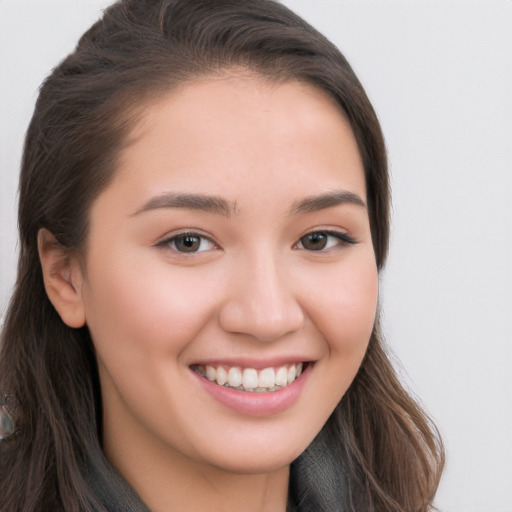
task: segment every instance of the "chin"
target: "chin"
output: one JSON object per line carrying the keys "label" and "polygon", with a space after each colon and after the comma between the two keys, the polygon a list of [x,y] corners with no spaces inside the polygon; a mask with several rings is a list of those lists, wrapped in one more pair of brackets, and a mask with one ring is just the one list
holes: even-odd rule
{"label": "chin", "polygon": [[307,447],[315,436],[308,435],[307,439],[300,440],[289,435],[280,437],[276,435],[274,440],[270,441],[260,439],[253,442],[241,438],[230,443],[229,449],[215,450],[211,444],[201,458],[203,463],[214,466],[225,471],[238,474],[261,474],[272,473],[290,465]]}

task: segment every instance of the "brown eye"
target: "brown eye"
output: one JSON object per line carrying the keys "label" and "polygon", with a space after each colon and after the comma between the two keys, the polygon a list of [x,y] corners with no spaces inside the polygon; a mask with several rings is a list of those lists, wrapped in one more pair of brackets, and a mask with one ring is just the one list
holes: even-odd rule
{"label": "brown eye", "polygon": [[187,235],[180,235],[174,238],[174,244],[177,250],[181,252],[196,252],[200,248],[201,242],[201,238],[198,236],[185,234]]}
{"label": "brown eye", "polygon": [[175,252],[192,254],[211,250],[216,248],[215,244],[212,240],[205,236],[200,234],[191,232],[192,233],[184,233],[178,234],[164,240],[157,245],[161,247],[169,248]]}
{"label": "brown eye", "polygon": [[342,232],[332,231],[313,231],[300,238],[297,248],[310,251],[319,251],[328,250],[336,247],[340,247],[348,245],[357,244],[356,240],[347,234]]}
{"label": "brown eye", "polygon": [[300,241],[301,244],[304,249],[313,251],[322,250],[327,246],[328,235],[322,232],[314,232],[306,235],[301,238]]}

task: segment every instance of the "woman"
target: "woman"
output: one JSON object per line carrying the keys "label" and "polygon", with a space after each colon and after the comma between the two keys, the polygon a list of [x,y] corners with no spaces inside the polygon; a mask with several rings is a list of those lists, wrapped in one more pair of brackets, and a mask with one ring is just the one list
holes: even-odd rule
{"label": "woman", "polygon": [[8,436],[0,445],[0,510],[101,510],[429,511],[442,469],[443,453],[435,428],[399,383],[381,344],[377,312],[378,272],[384,264],[388,240],[389,193],[384,144],[376,116],[351,68],[331,43],[286,8],[269,0],[125,0],[113,5],[81,39],[75,52],[56,68],[43,85],[27,135],[21,176],[19,211],[21,246],[18,281],[2,335],[0,378]]}

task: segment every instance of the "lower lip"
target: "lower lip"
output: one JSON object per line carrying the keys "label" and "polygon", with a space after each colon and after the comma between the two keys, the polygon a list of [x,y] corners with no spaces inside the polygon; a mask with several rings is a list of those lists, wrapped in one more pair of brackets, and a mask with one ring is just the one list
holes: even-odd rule
{"label": "lower lip", "polygon": [[291,407],[297,400],[309,376],[312,365],[308,364],[302,374],[291,384],[277,391],[271,392],[254,392],[242,391],[224,386],[221,386],[205,378],[196,372],[192,370],[192,372],[197,378],[204,389],[219,402],[228,407],[238,412],[249,415],[256,416],[267,416],[279,413],[284,411]]}

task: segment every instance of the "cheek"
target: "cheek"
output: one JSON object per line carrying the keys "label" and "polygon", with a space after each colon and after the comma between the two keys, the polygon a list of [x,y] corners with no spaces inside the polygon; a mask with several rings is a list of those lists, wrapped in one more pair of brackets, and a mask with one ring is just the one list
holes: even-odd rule
{"label": "cheek", "polygon": [[216,285],[213,279],[206,280],[197,275],[185,272],[177,272],[169,265],[161,261],[151,265],[138,265],[135,260],[124,262],[118,260],[116,265],[97,267],[102,270],[90,276],[90,292],[86,297],[86,307],[87,323],[100,354],[108,350],[115,352],[122,346],[121,358],[136,353],[145,357],[165,351],[180,352],[187,344],[209,319],[215,305],[212,299]]}
{"label": "cheek", "polygon": [[363,360],[374,325],[378,298],[378,275],[372,254],[371,258],[359,259],[355,265],[345,265],[336,272],[331,273],[330,279],[326,280],[324,286],[325,292],[312,295],[311,300],[315,304],[310,308],[312,321],[323,336],[327,356],[319,362],[327,402],[329,411],[334,409],[352,382]]}
{"label": "cheek", "polygon": [[348,355],[352,353],[364,355],[374,324],[378,298],[378,274],[373,258],[367,258],[367,262],[359,261],[357,265],[346,266],[337,271],[325,276],[324,285],[314,293],[310,295],[309,299],[313,305],[310,309],[314,322],[327,340],[329,350],[333,353],[339,352]]}
{"label": "cheek", "polygon": [[174,393],[187,378],[188,368],[181,363],[188,347],[192,346],[198,333],[210,319],[215,309],[214,292],[217,285],[213,279],[206,280],[200,274],[193,278],[186,272],[175,272],[170,265],[162,261],[147,265],[139,264],[134,258],[125,264],[119,258],[116,265],[104,266],[94,274],[90,275],[90,293],[87,299],[88,325],[96,351],[100,374],[104,411],[104,422],[127,433],[133,417],[143,418],[152,431],[158,432],[161,426],[175,423],[177,411],[183,410],[187,402],[181,402],[180,396]]}
{"label": "cheek", "polygon": [[315,370],[312,375],[316,384],[314,395],[310,399],[308,410],[314,430],[319,431],[350,386],[358,371],[363,360],[374,325],[378,296],[378,275],[372,252],[367,257],[363,254],[350,263],[346,261],[331,268],[321,269],[308,282],[316,282],[316,287],[307,296],[303,307],[308,310],[311,326],[322,336],[318,342],[323,348],[323,354],[315,364]]}
{"label": "cheek", "polygon": [[[360,348],[364,353],[374,324],[378,298],[378,275],[376,269],[373,265],[359,269],[355,269],[347,275],[342,276],[342,281],[340,285],[340,298],[337,312],[332,311],[332,318],[337,320],[336,324],[340,332],[346,331],[348,335],[347,343],[349,348],[353,345],[354,349]],[[338,348],[334,345],[333,349]]]}

